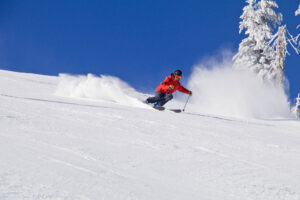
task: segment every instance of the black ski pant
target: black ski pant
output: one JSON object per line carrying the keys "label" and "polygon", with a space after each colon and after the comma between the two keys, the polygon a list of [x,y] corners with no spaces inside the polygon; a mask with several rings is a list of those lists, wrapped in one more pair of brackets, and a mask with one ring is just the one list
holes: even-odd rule
{"label": "black ski pant", "polygon": [[172,99],[173,99],[173,95],[168,93],[156,92],[155,91],[155,95],[154,97],[150,97],[147,99],[148,103],[157,103],[161,106],[162,106]]}

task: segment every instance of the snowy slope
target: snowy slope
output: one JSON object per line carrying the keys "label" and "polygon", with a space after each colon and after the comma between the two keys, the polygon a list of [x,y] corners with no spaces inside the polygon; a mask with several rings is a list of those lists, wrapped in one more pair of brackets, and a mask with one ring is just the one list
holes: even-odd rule
{"label": "snowy slope", "polygon": [[160,112],[141,106],[125,105],[105,99],[77,98],[58,96],[57,89],[60,78],[46,76],[0,71],[0,200],[31,199],[44,199],[83,200],[87,199],[100,200],[130,199],[149,200],[157,199],[164,200],[186,199],[221,200],[300,200],[300,122],[292,119],[262,120],[232,118],[193,112],[187,108],[187,113]]}

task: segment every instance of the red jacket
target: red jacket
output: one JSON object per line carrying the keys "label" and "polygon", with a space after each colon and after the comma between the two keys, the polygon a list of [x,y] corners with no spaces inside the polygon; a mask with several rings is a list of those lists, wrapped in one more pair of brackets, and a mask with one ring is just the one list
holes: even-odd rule
{"label": "red jacket", "polygon": [[[168,93],[171,94],[175,92],[176,90],[180,90],[178,91],[188,94],[189,90],[188,90],[181,85],[179,81],[179,79],[177,82],[173,74],[171,74],[157,87],[156,92]],[[170,90],[169,88],[169,85],[174,85],[174,89]]]}

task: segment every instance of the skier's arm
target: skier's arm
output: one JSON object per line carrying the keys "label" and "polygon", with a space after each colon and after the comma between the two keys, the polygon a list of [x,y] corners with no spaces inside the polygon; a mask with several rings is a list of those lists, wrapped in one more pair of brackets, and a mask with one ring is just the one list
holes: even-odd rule
{"label": "skier's arm", "polygon": [[180,85],[178,89],[179,91],[186,94],[190,94],[190,91],[182,86]]}

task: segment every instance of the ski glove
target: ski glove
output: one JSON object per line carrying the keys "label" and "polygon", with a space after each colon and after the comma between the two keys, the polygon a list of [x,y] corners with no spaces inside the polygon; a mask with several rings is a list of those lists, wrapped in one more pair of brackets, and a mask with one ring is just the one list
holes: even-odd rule
{"label": "ski glove", "polygon": [[170,85],[168,86],[169,90],[173,90],[174,89],[174,85]]}
{"label": "ski glove", "polygon": [[192,91],[189,91],[188,94],[190,96],[192,96]]}

